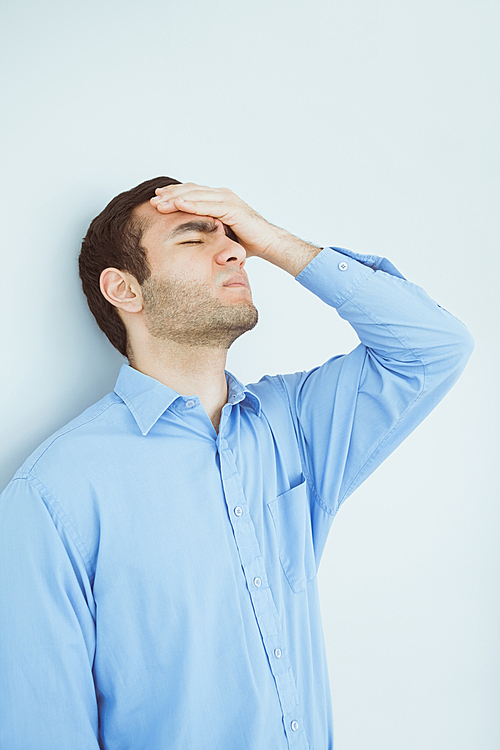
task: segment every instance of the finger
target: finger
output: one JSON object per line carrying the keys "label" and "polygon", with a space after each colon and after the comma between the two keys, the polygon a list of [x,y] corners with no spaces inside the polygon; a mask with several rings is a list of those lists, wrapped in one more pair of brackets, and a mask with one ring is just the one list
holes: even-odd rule
{"label": "finger", "polygon": [[[173,193],[171,189],[174,186],[166,186],[163,188],[157,188],[155,192],[157,194],[151,198],[150,202],[153,206],[157,206],[159,202],[165,202],[173,197]],[[182,184],[181,187],[185,187]]]}
{"label": "finger", "polygon": [[168,186],[156,190],[157,194],[150,200],[153,205],[181,196],[187,200],[217,199],[216,195],[222,195],[224,189],[201,186],[194,183],[183,183],[185,184]]}
{"label": "finger", "polygon": [[168,200],[164,200],[154,205],[160,213],[167,213],[179,211],[193,212],[191,208],[191,204],[185,200],[179,197],[175,198],[172,198]]}
{"label": "finger", "polygon": [[212,189],[209,188],[205,189],[186,189],[182,191],[176,191],[173,193],[165,193],[150,200],[155,205],[159,205],[165,202],[181,198],[186,201],[197,201],[222,202],[226,198],[222,194],[218,194]]}
{"label": "finger", "polygon": [[167,213],[174,210],[205,216],[209,216],[221,219],[225,224],[230,225],[233,220],[234,214],[230,209],[227,204],[219,201],[210,201],[204,200],[192,201],[188,201],[180,197],[172,199],[169,203],[158,203],[157,210],[163,213]]}
{"label": "finger", "polygon": [[[220,215],[227,210],[227,203],[225,209],[220,209],[224,204],[223,197],[214,198],[214,192],[197,190],[199,191],[186,191],[181,195],[169,197],[164,195],[160,201],[152,202],[153,206],[157,208],[160,212],[170,211],[177,206],[177,210],[192,210],[186,206],[199,206],[203,204],[212,206],[219,204],[216,215]],[[200,213],[200,211],[195,212]]]}
{"label": "finger", "polygon": [[153,206],[161,213],[166,213],[175,212],[183,210],[172,201],[168,202],[164,202]]}
{"label": "finger", "polygon": [[[179,199],[180,195],[174,196],[164,192],[164,194],[156,196],[150,199],[150,203],[160,211],[177,210],[175,207],[174,201]],[[185,191],[182,197],[185,199],[186,191]]]}
{"label": "finger", "polygon": [[155,191],[156,194],[163,193],[166,191],[169,191],[177,189],[181,189],[184,187],[209,187],[207,186],[203,186],[193,182],[187,182],[183,183],[175,183],[161,187],[156,188]]}
{"label": "finger", "polygon": [[156,189],[154,199],[165,197],[172,197],[180,194],[185,191],[198,188],[210,189],[206,186],[202,186],[191,182],[183,183],[170,185],[159,188]]}

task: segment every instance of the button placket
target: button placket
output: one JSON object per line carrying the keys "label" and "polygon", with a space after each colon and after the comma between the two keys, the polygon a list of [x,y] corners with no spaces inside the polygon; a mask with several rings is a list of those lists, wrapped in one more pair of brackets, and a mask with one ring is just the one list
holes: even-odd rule
{"label": "button placket", "polygon": [[[300,731],[291,728],[291,721],[296,722],[299,730],[300,711],[299,707],[300,701],[293,676],[291,664],[286,654],[278,647],[284,643],[284,635],[272,592],[267,581],[267,576],[254,524],[250,514],[232,450],[228,446],[227,440],[221,438],[219,442],[219,455],[225,502],[228,507],[228,515],[233,531],[236,545],[265,650],[269,657],[269,663],[282,707],[285,730],[289,744],[290,750],[311,750],[303,726]],[[240,517],[239,509],[243,517],[236,520],[234,516]]]}

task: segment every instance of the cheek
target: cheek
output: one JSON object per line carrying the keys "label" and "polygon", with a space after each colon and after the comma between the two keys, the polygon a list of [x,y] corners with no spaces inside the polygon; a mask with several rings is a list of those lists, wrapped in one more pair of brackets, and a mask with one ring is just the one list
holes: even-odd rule
{"label": "cheek", "polygon": [[181,251],[177,252],[169,258],[168,263],[164,262],[158,270],[159,274],[164,278],[175,278],[180,281],[195,281],[204,283],[209,282],[213,279],[216,264],[213,262],[211,257],[202,255],[198,246],[189,247],[185,246]]}

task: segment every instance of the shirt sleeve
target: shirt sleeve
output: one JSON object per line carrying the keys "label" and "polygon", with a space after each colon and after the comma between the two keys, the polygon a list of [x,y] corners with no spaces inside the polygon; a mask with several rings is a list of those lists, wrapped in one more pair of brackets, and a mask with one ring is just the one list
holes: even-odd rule
{"label": "shirt sleeve", "polygon": [[338,311],[339,315],[352,325],[361,343],[349,354],[333,357],[322,365],[309,371],[277,376],[288,400],[295,424],[305,471],[323,510],[333,517],[343,502],[367,478],[434,408],[457,380],[473,349],[474,341],[466,327],[456,318],[432,300],[422,288],[407,281],[387,259],[372,255],[363,255],[341,248],[325,247],[295,279]]}
{"label": "shirt sleeve", "polygon": [[71,748],[75,750],[98,750],[98,713],[92,671],[95,642],[95,630],[90,583],[82,556],[66,528],[64,522],[44,500],[44,489],[37,480],[15,477],[0,496],[0,747],[12,750],[39,750],[43,748]]}

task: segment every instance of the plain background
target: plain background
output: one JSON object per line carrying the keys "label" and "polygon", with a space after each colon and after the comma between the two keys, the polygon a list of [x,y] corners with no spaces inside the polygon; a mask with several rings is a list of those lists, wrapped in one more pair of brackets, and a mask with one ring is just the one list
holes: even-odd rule
{"label": "plain background", "polygon": [[[430,416],[343,506],[333,526],[318,576],[332,691],[337,750],[498,750],[500,743],[498,480],[498,297],[498,43],[500,3],[477,0],[363,0],[277,1],[185,0],[181,3],[128,0],[87,2],[10,0],[1,8],[2,103],[1,396],[1,489],[37,444],[111,389],[123,360],[99,330],[86,307],[77,272],[78,249],[89,223],[114,195],[156,175],[232,189],[269,221],[318,246],[333,245],[389,257],[402,273],[470,327],[477,347],[460,381]],[[357,336],[337,314],[282,270],[254,257],[246,264],[261,321],[230,348],[227,368],[246,383],[265,375],[309,369],[358,345]]]}

